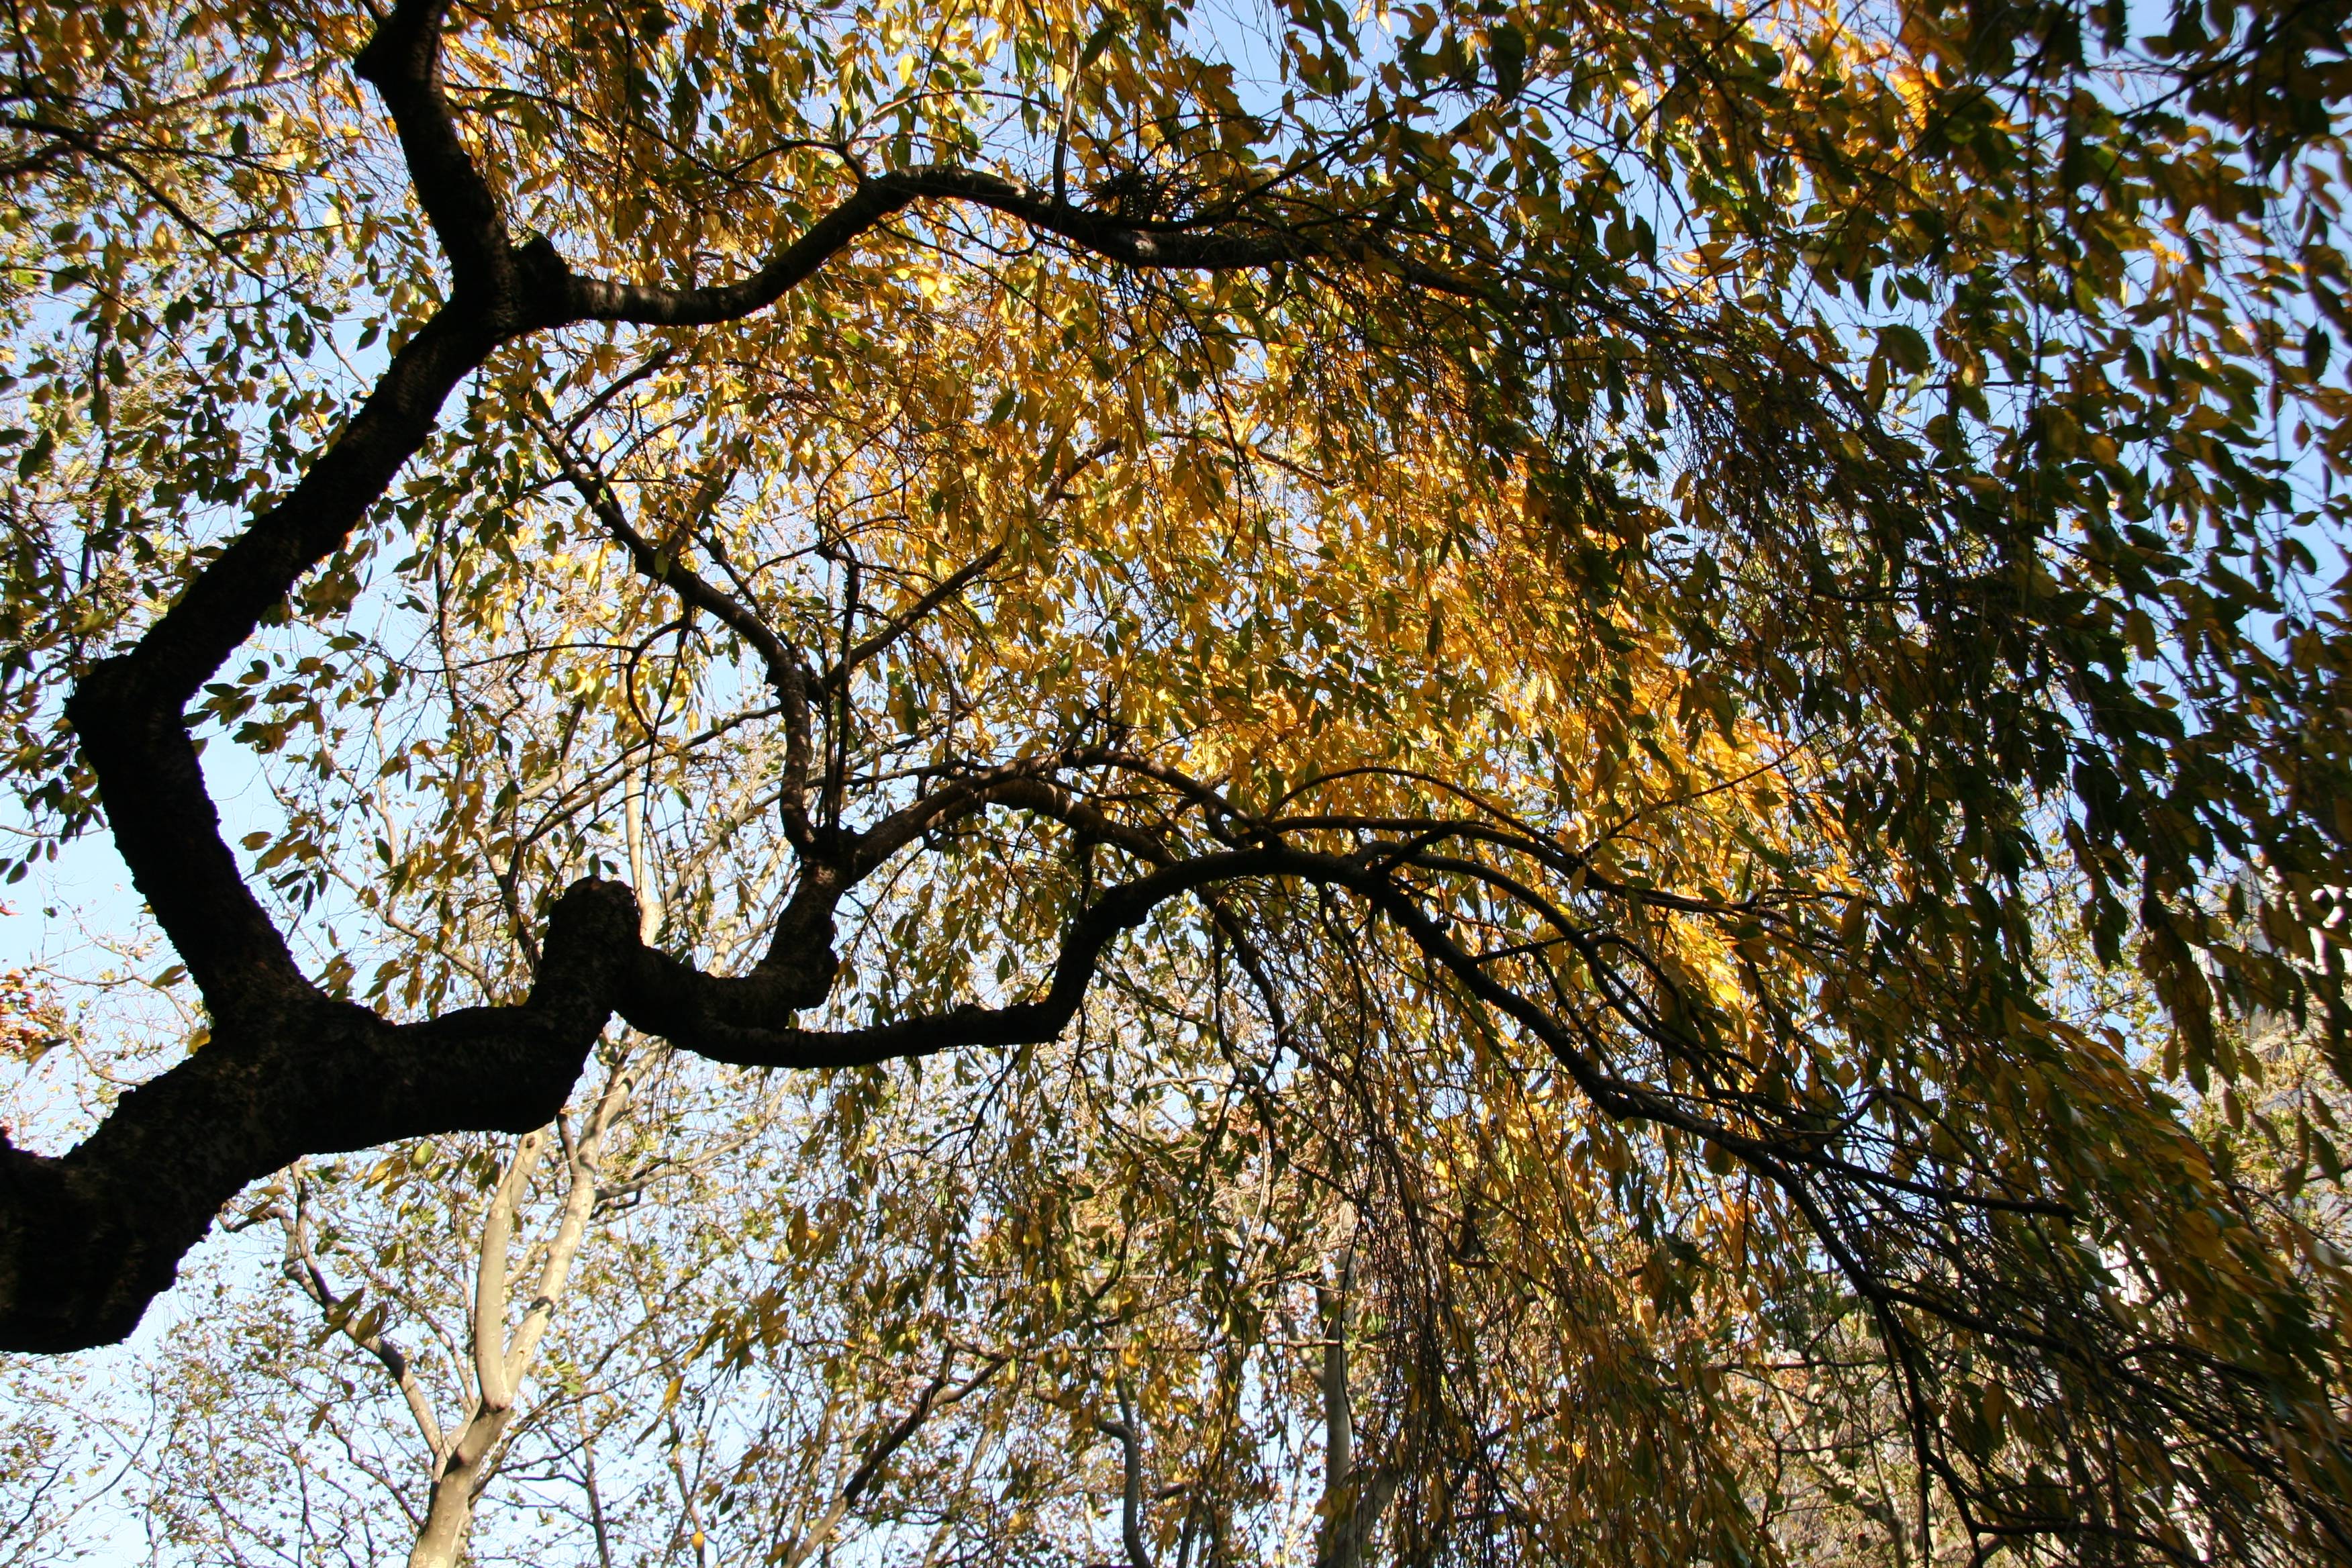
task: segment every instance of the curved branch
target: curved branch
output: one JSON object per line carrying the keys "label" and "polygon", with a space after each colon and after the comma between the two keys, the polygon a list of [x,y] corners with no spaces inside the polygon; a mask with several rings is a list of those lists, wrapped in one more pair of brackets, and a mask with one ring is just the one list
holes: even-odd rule
{"label": "curved branch", "polygon": [[1162,902],[1219,883],[1265,876],[1339,888],[1363,899],[1481,1003],[1513,1019],[1541,1043],[1594,1104],[1615,1119],[1648,1122],[1713,1143],[1760,1170],[1790,1167],[1832,1175],[1870,1187],[1973,1209],[2071,1219],[2074,1212],[2064,1205],[2044,1200],[1958,1191],[1869,1169],[1828,1153],[1811,1136],[1748,1133],[1697,1113],[1664,1092],[1611,1075],[1589,1059],[1557,1019],[1488,973],[1479,957],[1464,949],[1391,878],[1385,866],[1282,846],[1260,846],[1175,861],[1107,891],[1083,912],[1067,931],[1045,997],[998,1007],[962,1005],[932,1015],[856,1029],[825,1030],[768,1026],[752,1018],[679,1035],[658,994],[632,992],[616,1005],[631,1024],[707,1057],[744,1066],[819,1068],[869,1065],[961,1047],[1040,1044],[1057,1037],[1081,1008],[1102,954],[1119,935],[1143,923]]}
{"label": "curved branch", "polygon": [[1003,214],[1112,261],[1148,270],[1231,270],[1263,268],[1325,254],[1328,247],[1303,234],[1264,226],[1213,228],[1202,232],[1177,224],[1139,224],[1059,200],[1023,183],[982,171],[947,165],[894,171],[866,178],[835,208],[759,269],[731,283],[681,289],[567,274],[561,288],[565,310],[573,319],[669,326],[716,324],[765,309],[861,234],[920,199],[965,202]]}
{"label": "curved branch", "polygon": [[807,854],[815,837],[803,801],[812,748],[809,706],[810,678],[803,661],[751,608],[695,572],[674,552],[657,548],[631,524],[608,482],[572,451],[562,432],[544,432],[564,478],[614,540],[624,548],[639,574],[673,591],[684,605],[704,611],[743,639],[759,657],[783,712],[786,742],[781,814],[785,831],[797,849]]}
{"label": "curved branch", "polygon": [[859,237],[911,202],[915,195],[882,180],[865,183],[759,270],[734,283],[682,289],[567,274],[562,289],[566,313],[573,319],[666,326],[709,325],[739,319],[771,306]]}
{"label": "curved branch", "polygon": [[518,1005],[469,1007],[416,1025],[392,1025],[363,1007],[311,992],[259,1023],[216,1017],[215,1038],[173,1068],[126,1094],[89,1137],[61,1157],[45,1158],[0,1142],[0,1349],[55,1352],[114,1342],[131,1331],[152,1298],[173,1283],[178,1262],[236,1192],[306,1153],[357,1150],[407,1138],[473,1129],[523,1132],[546,1124],[561,1108],[608,1016],[613,971],[637,945],[635,900],[618,883],[581,882],[557,901],[550,914],[540,972],[529,997]]}
{"label": "curved branch", "polygon": [[1171,865],[1108,891],[1083,913],[1066,938],[1045,997],[1002,1007],[960,1006],[941,1014],[839,1032],[801,1028],[751,1008],[727,1005],[719,985],[678,961],[647,954],[615,1003],[615,1009],[631,1026],[709,1058],[743,1066],[812,1069],[869,1065],[962,1047],[1027,1045],[1054,1039],[1081,1008],[1103,950],[1171,898],[1217,881],[1278,872],[1282,852],[1244,849]]}
{"label": "curved branch", "polygon": [[449,261],[457,294],[497,294],[511,282],[515,258],[495,196],[463,143],[441,89],[441,40],[449,0],[401,0],[386,14],[353,62],[356,74],[377,89],[393,115],[414,192]]}

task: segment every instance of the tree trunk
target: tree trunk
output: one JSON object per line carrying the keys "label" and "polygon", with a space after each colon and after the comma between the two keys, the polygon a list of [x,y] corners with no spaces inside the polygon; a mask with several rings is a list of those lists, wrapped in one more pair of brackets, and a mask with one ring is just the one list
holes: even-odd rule
{"label": "tree trunk", "polygon": [[1323,1398],[1326,1435],[1326,1484],[1317,1558],[1318,1568],[1362,1568],[1364,1543],[1396,1491],[1397,1476],[1390,1467],[1360,1465],[1356,1458],[1350,1389],[1349,1344],[1355,1280],[1355,1249],[1352,1241],[1343,1256],[1337,1284],[1317,1288],[1325,1336],[1323,1363],[1319,1381]]}
{"label": "tree trunk", "polygon": [[1321,1533],[1318,1552],[1318,1568],[1360,1568],[1360,1550],[1356,1532],[1352,1412],[1349,1385],[1349,1362],[1347,1340],[1350,1324],[1355,1254],[1351,1244],[1343,1257],[1336,1285],[1317,1288],[1325,1339],[1320,1383],[1324,1407],[1326,1451]]}
{"label": "tree trunk", "polygon": [[465,1552],[474,1516],[474,1504],[485,1479],[484,1471],[512,1414],[510,1407],[494,1410],[478,1408],[446,1460],[438,1465],[433,1480],[427,1517],[408,1558],[408,1568],[454,1568]]}
{"label": "tree trunk", "polygon": [[477,1500],[488,1480],[492,1462],[512,1415],[521,1382],[534,1363],[545,1331],[569,1284],[572,1266],[593,1213],[601,1184],[599,1162],[605,1135],[627,1105],[631,1081],[625,1058],[614,1067],[604,1091],[573,1140],[560,1119],[569,1182],[565,1203],[542,1264],[535,1295],[510,1335],[506,1321],[510,1289],[509,1254],[513,1226],[548,1139],[542,1131],[521,1138],[487,1208],[480,1242],[473,1314],[476,1394],[472,1412],[452,1444],[436,1457],[426,1518],[409,1556],[409,1568],[454,1568],[465,1553]]}

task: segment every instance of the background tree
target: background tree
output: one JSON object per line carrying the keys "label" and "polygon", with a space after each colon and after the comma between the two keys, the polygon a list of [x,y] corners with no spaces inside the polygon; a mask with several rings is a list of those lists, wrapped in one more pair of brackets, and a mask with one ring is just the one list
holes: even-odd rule
{"label": "background tree", "polygon": [[[977,1153],[943,1229],[1012,1281],[1017,1343],[882,1342],[925,1378],[1003,1352],[1001,1470],[955,1523],[1018,1540],[1043,1496],[1132,1494],[1128,1554],[1282,1547],[1286,1442],[1316,1432],[1324,1555],[1757,1558],[1788,1540],[1768,1433],[1811,1426],[1894,1478],[1832,1499],[1918,1553],[2301,1561],[2349,1554],[2340,1260],[2294,1212],[2252,1212],[2158,1079],[2217,1096],[2252,1068],[2228,1016],[2290,1014],[2341,1063],[2347,788],[2345,605],[2316,563],[2340,542],[2339,6],[2184,6],[2143,39],[2121,5],[1407,8],[1355,17],[1302,0],[1249,15],[1047,5],[771,9],[614,5],[24,8],[5,19],[13,436],[6,696],[28,865],[101,817],[203,1012],[65,1152],[0,1148],[0,1340],[54,1352],[121,1336],[240,1190],[306,1156],[549,1123],[612,1019],[709,1063],[809,1073],[865,1201],[863,1121],[938,1053]],[[2169,1031],[2152,1058],[2049,948],[2071,926],[2093,978],[2136,966]],[[878,1237],[853,1260],[870,1312],[943,1279]],[[273,803],[224,829],[198,745]],[[784,1332],[756,1293],[728,1319],[747,1354]]]}

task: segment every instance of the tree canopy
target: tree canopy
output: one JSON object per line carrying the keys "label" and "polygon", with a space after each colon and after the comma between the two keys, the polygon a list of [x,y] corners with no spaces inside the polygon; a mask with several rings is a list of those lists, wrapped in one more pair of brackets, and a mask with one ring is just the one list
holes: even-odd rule
{"label": "tree canopy", "polygon": [[[967,0],[757,6],[587,0],[225,5],[19,5],[0,17],[7,536],[0,689],[19,879],[102,826],[201,1009],[188,1035],[124,1045],[138,1080],[55,1154],[0,1142],[0,1346],[54,1352],[120,1340],[245,1188],[310,1156],[546,1127],[627,1050],[802,1079],[847,1187],[818,1251],[880,1225],[839,1310],[1003,1312],[1003,1342],[885,1340],[940,1398],[1021,1356],[1115,1387],[1132,1560],[1245,1492],[1243,1430],[1278,1397],[1218,1357],[1288,1333],[1286,1295],[1319,1282],[1331,1466],[1322,1555],[1755,1562],[1791,1553],[1753,1434],[1788,1421],[1895,1456],[1894,1550],[2103,1563],[2352,1561],[2347,1261],[2309,1204],[2262,1202],[2214,1128],[2282,1108],[2273,1187],[2341,1179],[2329,1094],[2264,1099],[2247,1019],[2288,1020],[2325,1077],[2351,1071],[2342,959],[2352,854],[2346,423],[2341,0],[1716,5],[1700,0],[1244,6]],[[861,1131],[894,1108],[965,1133],[934,1192],[881,1178]],[[1136,1458],[1154,1424],[1201,1446],[1177,1508],[1149,1510]],[[789,1315],[751,1279],[695,1328],[751,1353]]]}

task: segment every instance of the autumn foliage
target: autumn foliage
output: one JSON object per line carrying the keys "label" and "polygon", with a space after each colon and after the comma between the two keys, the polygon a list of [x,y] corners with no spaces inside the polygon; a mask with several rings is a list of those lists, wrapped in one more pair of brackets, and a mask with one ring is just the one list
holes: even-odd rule
{"label": "autumn foliage", "polygon": [[[789,1336],[803,1288],[897,1324],[869,1348],[911,1418],[828,1517],[892,1505],[882,1461],[919,1469],[932,1409],[1116,1445],[1130,1560],[1244,1561],[1280,1409],[1327,1431],[1321,1561],[1833,1561],[1852,1521],[1895,1561],[2352,1561],[2346,1259],[2309,1205],[2264,1202],[2212,1130],[2274,1110],[2269,1194],[2343,1176],[2327,1093],[2266,1101],[2251,1017],[2345,1070],[2352,672],[2346,596],[2342,6],[2116,4],[1275,5],[397,4],[34,5],[0,17],[8,489],[1,708],[26,876],[75,835],[110,832],[205,1015],[70,1150],[0,1149],[0,1343],[54,1352],[120,1338],[240,1192],[304,1158],[386,1146],[376,1188],[435,1179],[435,1137],[540,1129],[631,1050],[701,1087],[797,1074],[795,1138],[837,1163],[838,1203],[770,1215],[791,1268],[709,1303],[688,1337],[748,1362]],[[709,1130],[652,1094],[612,1146]],[[1035,1524],[1013,1482],[964,1518],[1010,1542]],[[261,781],[221,823],[224,769]]]}

